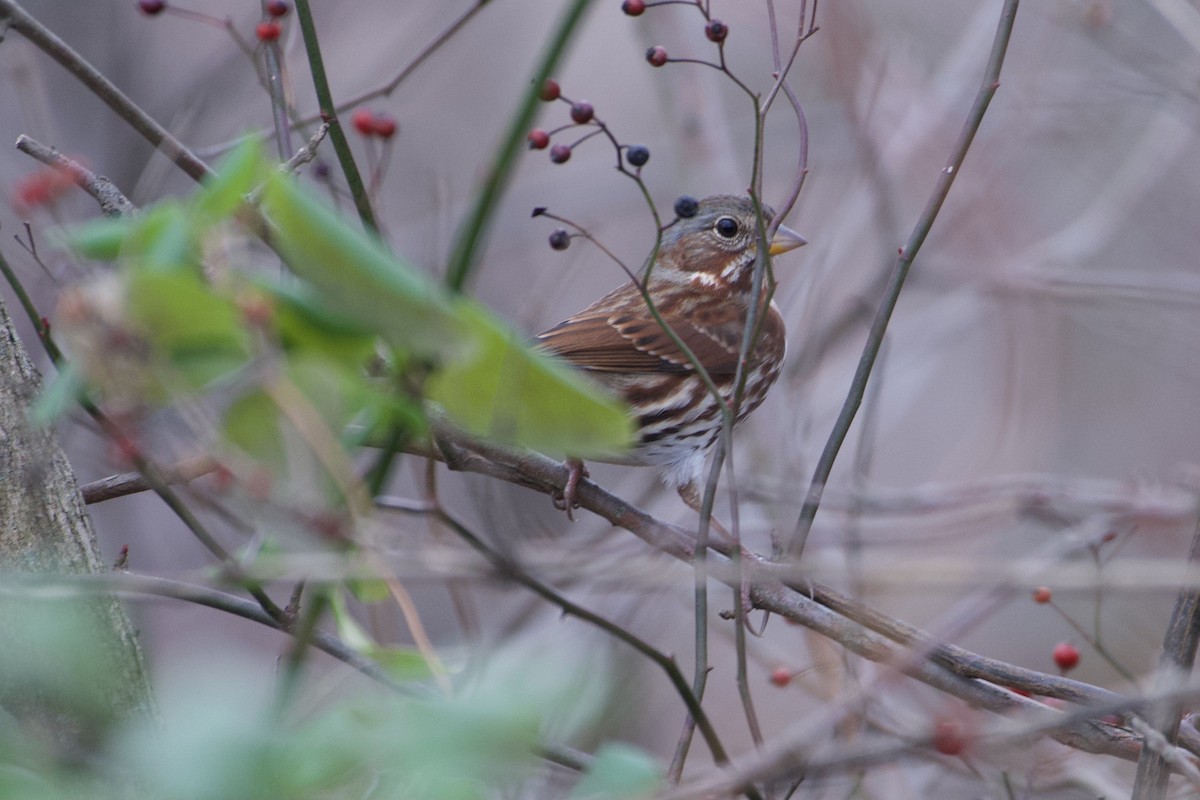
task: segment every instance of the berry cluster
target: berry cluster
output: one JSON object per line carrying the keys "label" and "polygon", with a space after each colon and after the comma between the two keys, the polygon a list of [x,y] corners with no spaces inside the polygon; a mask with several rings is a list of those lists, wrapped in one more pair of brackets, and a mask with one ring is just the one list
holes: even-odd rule
{"label": "berry cluster", "polygon": [[[557,165],[569,160],[575,148],[588,139],[599,134],[607,136],[616,148],[618,155],[618,168],[623,169],[625,164],[639,170],[650,160],[650,150],[642,145],[621,145],[613,136],[605,124],[596,117],[594,105],[585,100],[573,101],[563,96],[559,82],[548,78],[539,90],[538,97],[545,102],[563,101],[569,105],[569,113],[572,123],[550,131],[540,128],[533,128],[527,135],[527,142],[530,149],[541,150],[548,148],[550,160]],[[551,146],[551,139],[556,134],[575,129],[580,126],[589,126],[593,129],[572,143],[556,143]],[[554,249],[565,249],[565,245]]]}
{"label": "berry cluster", "polygon": [[[705,35],[708,40],[722,46],[729,33],[729,26],[720,20],[709,16],[708,10],[701,5],[696,4],[705,18]],[[633,17],[641,16],[649,7],[677,2],[679,0],[660,0],[649,2],[645,0],[623,0],[621,8],[626,15]],[[646,61],[656,68],[667,64],[670,60],[666,49],[660,45],[656,45],[649,48],[645,54]]]}
{"label": "berry cluster", "polygon": [[[641,184],[641,170],[650,160],[650,150],[642,144],[624,145],[617,140],[589,102],[582,100],[574,101],[564,96],[558,81],[546,80],[538,91],[537,97],[544,102],[562,101],[568,104],[571,123],[551,130],[532,128],[526,136],[530,150],[548,150],[551,163],[562,164],[569,161],[575,148],[596,135],[602,135],[608,138],[617,152],[617,169]],[[581,235],[591,238],[587,232],[568,220],[548,213],[544,207],[534,210],[534,216],[544,215],[568,224],[577,229],[578,233],[571,233],[567,228],[557,228],[550,233],[549,242],[552,249],[560,251],[569,248],[572,237]],[[722,49],[730,28],[722,21],[711,17],[705,3],[695,5],[704,17],[706,38]],[[621,7],[623,13],[632,17],[640,16],[653,6],[675,3],[680,0],[622,0]],[[689,196],[680,196],[674,206],[676,220],[694,217],[699,211],[698,200]],[[645,58],[653,67],[661,67],[671,61],[665,48],[659,44],[646,50]],[[552,141],[555,136],[581,126],[591,127],[589,131],[570,143]],[[786,685],[792,676],[781,668],[771,678],[777,685]],[[723,54],[720,63],[709,65],[725,71]]]}
{"label": "berry cluster", "polygon": [[[272,42],[278,40],[282,34],[282,26],[278,20],[290,13],[291,3],[287,0],[268,0],[264,6],[265,18],[255,26],[255,38],[261,42]],[[148,16],[156,16],[166,11],[188,18],[219,27],[226,27],[227,22],[204,13],[177,7],[169,6],[166,0],[138,0],[137,4],[139,11]]]}
{"label": "berry cluster", "polygon": [[369,138],[375,137],[385,140],[391,139],[396,133],[398,129],[398,124],[394,117],[371,109],[367,107],[360,107],[354,111],[351,117],[352,124],[357,132],[363,136]]}
{"label": "berry cluster", "polygon": [[256,25],[256,37],[261,42],[270,42],[278,40],[282,33],[282,26],[277,20],[287,14],[290,10],[290,4],[285,0],[269,0],[264,7],[268,18]]}

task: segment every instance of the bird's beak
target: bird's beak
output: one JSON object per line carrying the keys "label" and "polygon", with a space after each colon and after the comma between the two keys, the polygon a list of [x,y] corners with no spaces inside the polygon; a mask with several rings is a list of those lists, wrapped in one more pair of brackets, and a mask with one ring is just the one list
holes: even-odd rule
{"label": "bird's beak", "polygon": [[769,246],[769,255],[774,256],[779,255],[795,249],[808,243],[806,239],[799,234],[783,225],[780,225],[775,234]]}

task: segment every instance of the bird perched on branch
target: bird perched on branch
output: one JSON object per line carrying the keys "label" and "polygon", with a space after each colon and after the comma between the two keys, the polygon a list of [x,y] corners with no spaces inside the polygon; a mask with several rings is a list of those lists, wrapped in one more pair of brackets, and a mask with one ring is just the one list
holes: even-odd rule
{"label": "bird perched on branch", "polygon": [[[664,481],[675,488],[690,507],[700,510],[699,484],[707,454],[718,440],[723,420],[722,407],[694,364],[701,364],[725,404],[732,407],[738,363],[749,313],[753,304],[753,278],[759,253],[757,216],[750,198],[722,195],[701,199],[691,215],[666,229],[644,286],[663,322],[691,352],[694,362],[650,312],[639,282],[631,281],[536,337],[538,348],[566,359],[630,405],[638,438],[630,451],[605,462],[660,467]],[[775,304],[766,302],[766,281],[762,281],[759,322],[745,365],[745,388],[736,411],[735,425],[760,405],[779,374],[786,349],[785,324]],[[768,246],[770,256],[778,255],[807,243],[804,237],[781,225]],[[570,515],[578,482],[584,474],[582,463],[572,459],[560,502]],[[772,221],[774,210],[762,206],[764,225]]]}

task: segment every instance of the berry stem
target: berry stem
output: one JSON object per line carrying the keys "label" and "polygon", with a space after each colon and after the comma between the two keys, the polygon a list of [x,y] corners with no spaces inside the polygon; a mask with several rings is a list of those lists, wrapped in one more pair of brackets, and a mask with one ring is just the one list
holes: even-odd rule
{"label": "berry stem", "polygon": [[[291,135],[291,126],[288,106],[284,92],[283,71],[280,46],[277,39],[261,41],[265,75],[265,83],[271,103],[274,123],[274,138],[278,156],[280,161],[286,161],[293,154],[290,143]],[[266,15],[269,0],[262,0],[262,8]]]}

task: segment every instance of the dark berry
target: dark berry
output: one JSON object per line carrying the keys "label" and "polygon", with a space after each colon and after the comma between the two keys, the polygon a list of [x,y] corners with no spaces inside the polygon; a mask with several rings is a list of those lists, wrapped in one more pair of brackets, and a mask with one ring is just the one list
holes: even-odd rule
{"label": "dark berry", "polygon": [[383,139],[389,139],[397,133],[398,125],[396,120],[389,115],[384,114],[374,115],[372,123],[373,133]]}
{"label": "dark berry", "polygon": [[1064,673],[1071,670],[1078,665],[1080,658],[1080,652],[1074,645],[1068,642],[1062,642],[1055,646],[1052,652],[1052,656],[1055,663]]}
{"label": "dark berry", "polygon": [[647,163],[650,157],[650,152],[645,146],[639,145],[632,145],[627,149],[626,154],[627,161],[634,167],[641,167]]}
{"label": "dark berry", "polygon": [[693,197],[684,195],[678,198],[675,203],[674,210],[677,216],[685,219],[694,217],[698,213],[699,207],[698,201]]}
{"label": "dark berry", "polygon": [[640,16],[646,10],[646,4],[644,0],[625,0],[622,4],[622,9],[625,14],[631,16]]}
{"label": "dark berry", "polygon": [[553,163],[560,164],[564,163],[569,160],[572,151],[569,146],[562,144],[557,144],[550,148],[550,158]]}
{"label": "dark berry", "polygon": [[266,5],[266,11],[269,16],[277,18],[284,16],[290,11],[290,4],[285,0],[269,0]]}
{"label": "dark berry", "polygon": [[718,43],[723,42],[728,35],[729,29],[726,24],[717,19],[713,19],[706,24],[705,33],[708,39],[713,42]]}
{"label": "dark berry", "polygon": [[534,149],[538,150],[545,149],[550,144],[550,136],[545,130],[536,128],[530,131],[527,136],[527,140],[529,144],[530,149]]}
{"label": "dark berry", "polygon": [[363,107],[354,111],[351,117],[351,121],[355,129],[363,136],[371,136],[375,134],[375,115],[370,109]]}
{"label": "dark berry", "polygon": [[139,0],[138,5],[141,12],[150,16],[156,15],[165,10],[166,6],[165,0]]}
{"label": "dark berry", "polygon": [[559,98],[561,94],[561,90],[559,84],[554,79],[547,79],[543,84],[539,92],[538,96],[540,100],[548,102],[553,101]]}
{"label": "dark berry", "polygon": [[559,228],[552,231],[549,237],[549,243],[552,249],[559,251],[567,249],[570,243],[570,234],[564,229]]}
{"label": "dark berry", "polygon": [[593,105],[586,101],[580,101],[573,104],[571,107],[570,113],[572,120],[578,124],[584,124],[592,120],[594,113]]}
{"label": "dark berry", "polygon": [[653,66],[660,67],[667,63],[668,57],[666,50],[661,46],[653,46],[646,51],[646,60]]}
{"label": "dark berry", "polygon": [[274,22],[261,22],[256,27],[256,35],[259,40],[265,42],[275,41],[281,36],[281,28],[279,24]]}

